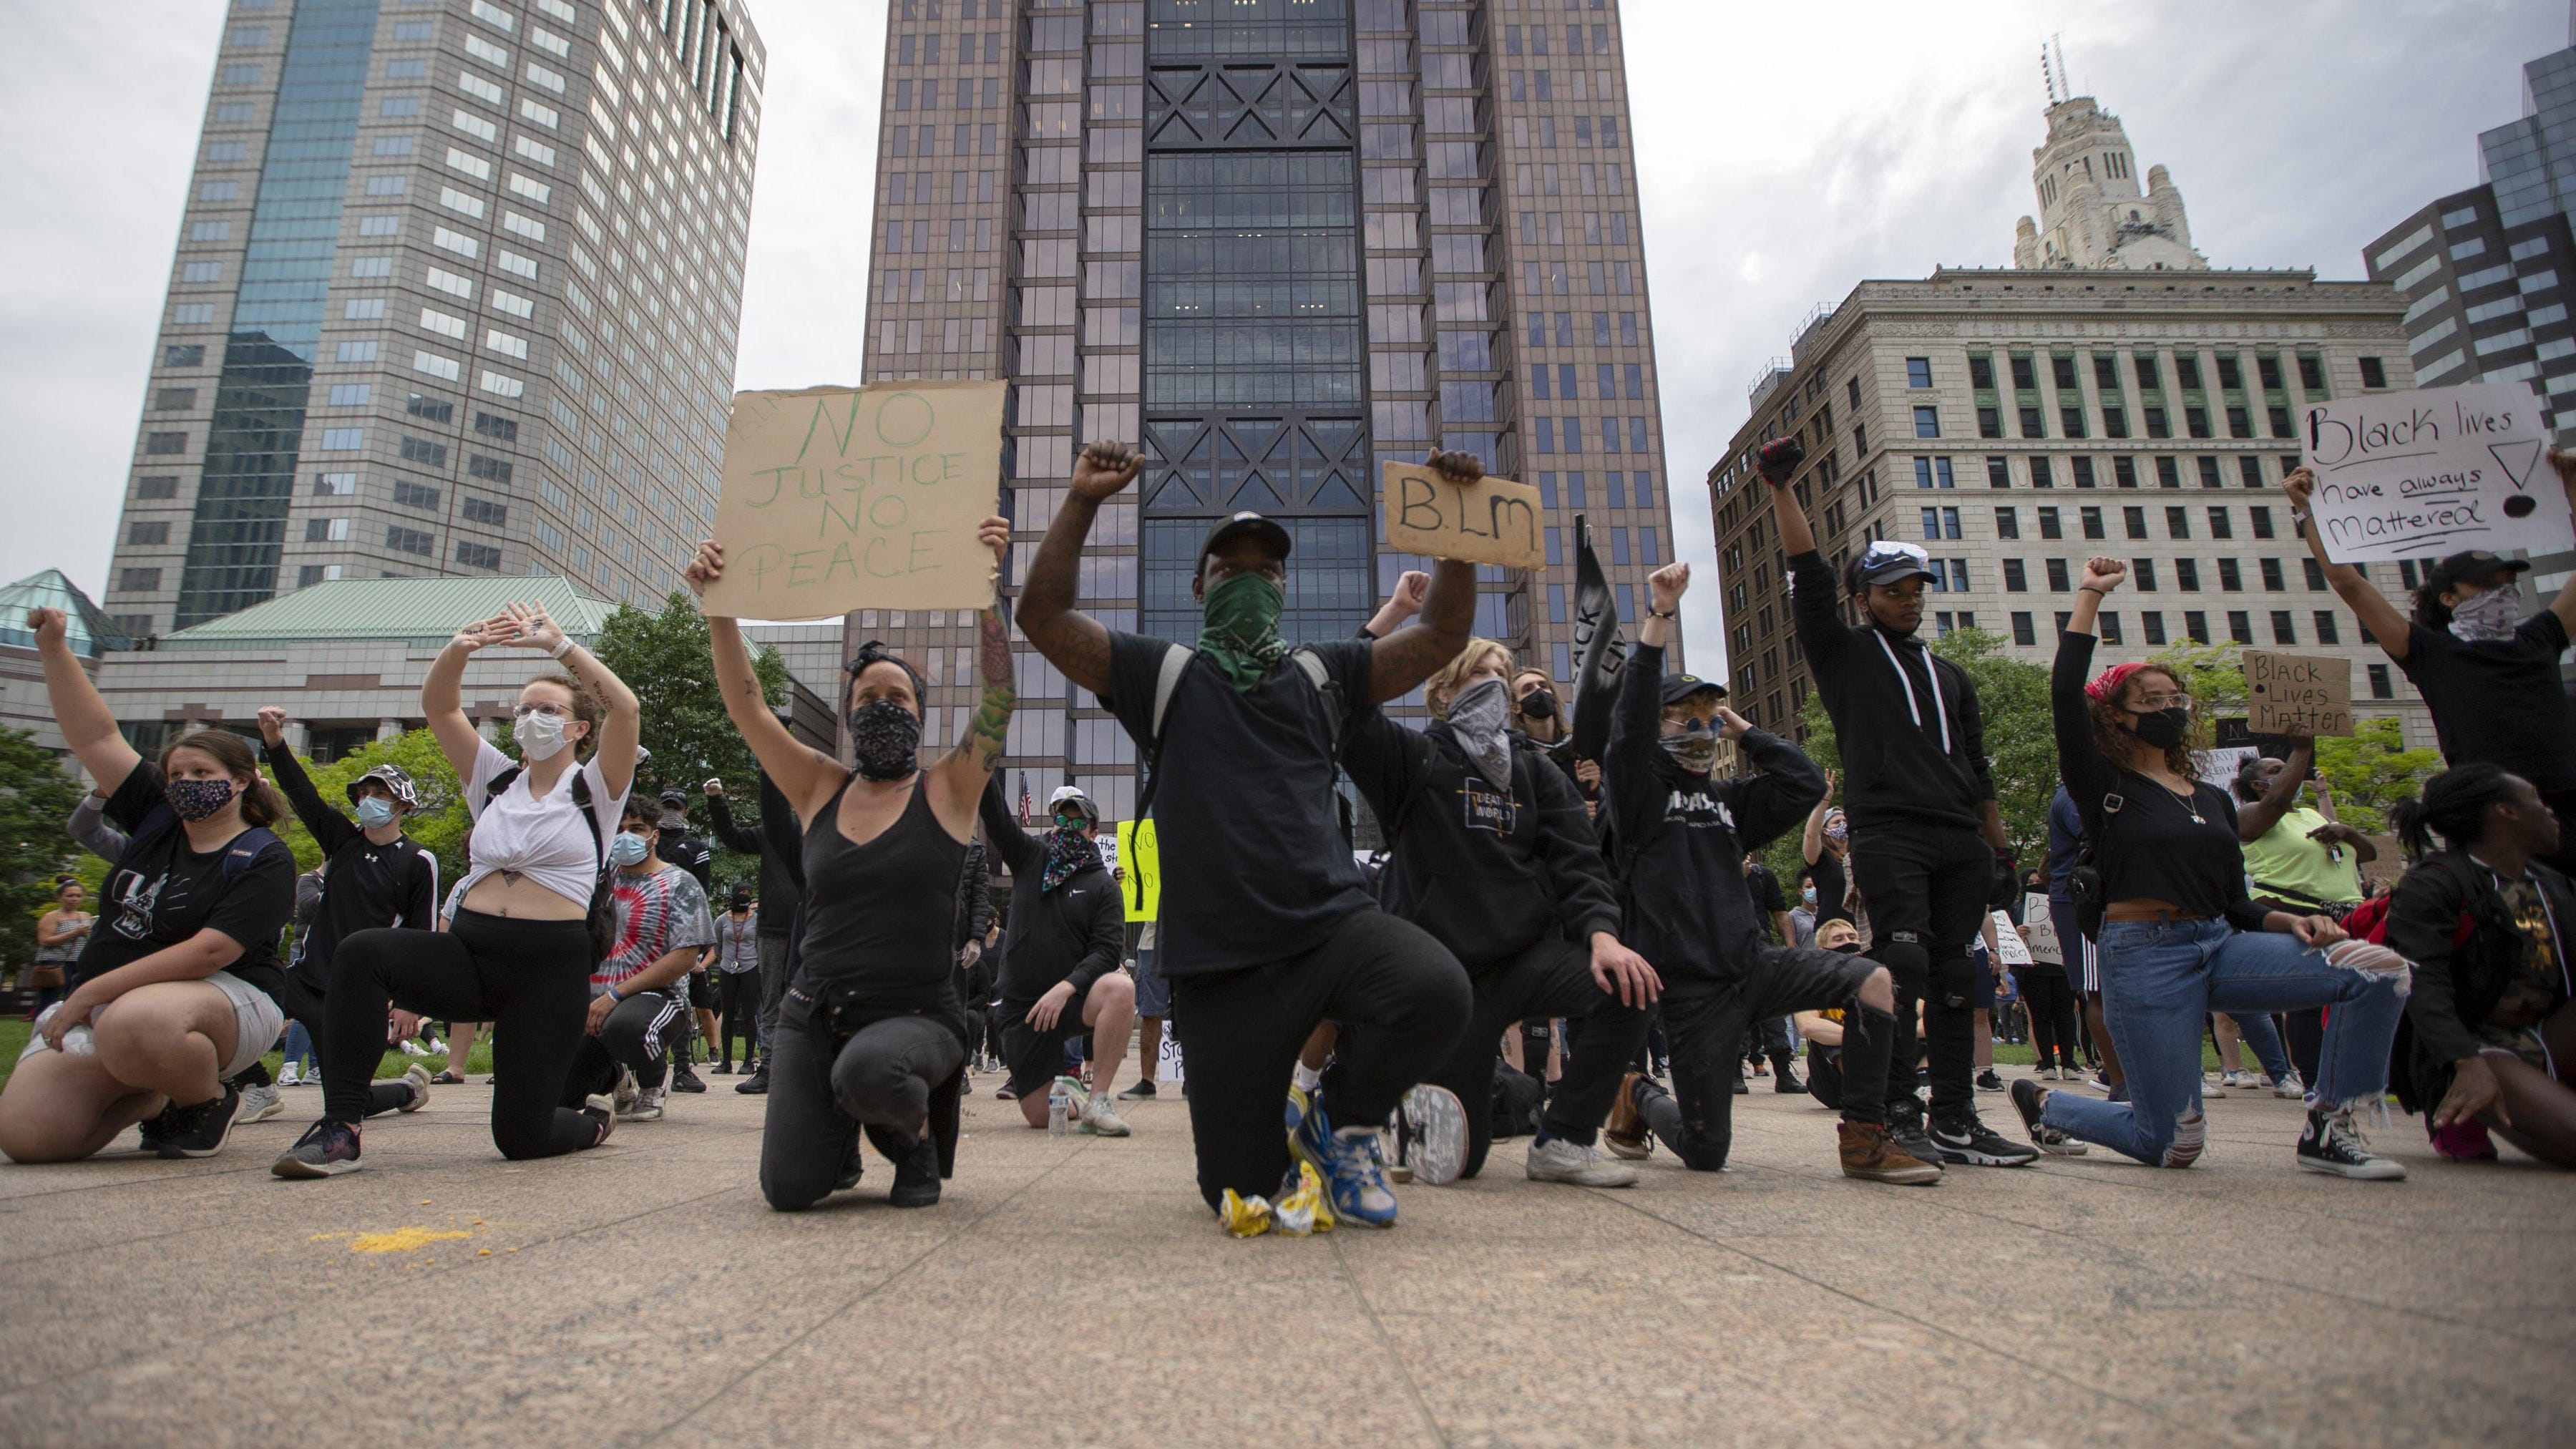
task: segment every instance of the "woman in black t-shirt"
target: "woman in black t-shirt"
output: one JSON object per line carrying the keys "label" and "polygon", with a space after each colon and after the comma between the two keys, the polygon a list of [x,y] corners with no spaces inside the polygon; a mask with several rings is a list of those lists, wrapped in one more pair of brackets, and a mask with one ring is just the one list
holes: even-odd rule
{"label": "woman in black t-shirt", "polygon": [[284,803],[262,779],[247,741],[217,729],[187,734],[150,763],[137,756],[68,646],[63,612],[40,608],[29,613],[55,716],[74,754],[108,795],[105,816],[130,836],[125,853],[106,879],[100,918],[71,975],[72,992],[44,1023],[0,1095],[0,1152],[19,1162],[73,1161],[97,1153],[130,1126],[146,1122],[145,1143],[165,1157],[209,1157],[223,1145],[239,1107],[240,1093],[221,1080],[261,1057],[282,1030],[276,945],[293,907],[295,867],[290,851],[263,827],[283,816]]}
{"label": "woman in black t-shirt", "polygon": [[2226,792],[2198,778],[2191,749],[2192,701],[2171,669],[2154,661],[2117,665],[2088,682],[2099,602],[2126,577],[2119,559],[2088,559],[2052,674],[2052,708],[2061,773],[2097,854],[2103,918],[2098,937],[2105,1007],[2132,1099],[2118,1104],[2016,1080],[2011,1097],[2040,1148],[2063,1153],[2071,1139],[2102,1144],[2151,1166],[2186,1167],[2204,1147],[2200,1035],[2203,1016],[2331,1007],[2331,1020],[2295,1161],[2301,1169],[2357,1178],[2402,1179],[2403,1165],[2374,1154],[2352,1123],[2353,1110],[2380,1102],[2409,968],[2385,947],[2349,940],[2331,917],[2267,910],[2249,899],[2232,801]]}

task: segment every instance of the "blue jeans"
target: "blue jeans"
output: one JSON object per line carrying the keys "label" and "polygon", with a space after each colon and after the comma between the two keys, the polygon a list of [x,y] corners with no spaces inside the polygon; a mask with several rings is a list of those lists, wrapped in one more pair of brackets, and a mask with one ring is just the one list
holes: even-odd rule
{"label": "blue jeans", "polygon": [[283,1044],[283,1064],[301,1064],[299,1071],[309,1072],[315,1070],[311,1037],[303,1022],[290,1020]]}
{"label": "blue jeans", "polygon": [[2376,1101],[2385,1088],[2391,1044],[2403,1007],[2401,980],[2338,967],[2288,934],[2239,932],[2223,921],[2126,921],[2105,923],[2098,943],[2105,1014],[2127,1078],[2130,1103],[2110,1103],[2059,1090],[2048,1096],[2042,1117],[2047,1124],[2150,1165],[2186,1167],[2198,1158],[2206,1138],[2200,1100],[2202,1018],[2213,1009],[2245,1019],[2267,1011],[2330,1007],[2330,1020],[2309,1100],[2327,1110]]}
{"label": "blue jeans", "polygon": [[2255,1057],[2269,1082],[2277,1084],[2286,1079],[2293,1070],[2277,1030],[2268,1013],[2250,1011],[2242,1014],[2228,1013],[2237,1026],[2242,1046]]}

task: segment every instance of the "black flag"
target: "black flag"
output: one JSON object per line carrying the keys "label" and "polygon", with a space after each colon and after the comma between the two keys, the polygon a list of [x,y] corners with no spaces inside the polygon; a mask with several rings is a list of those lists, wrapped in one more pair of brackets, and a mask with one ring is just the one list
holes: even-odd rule
{"label": "black flag", "polygon": [[1627,655],[1614,596],[1592,547],[1587,520],[1579,514],[1575,520],[1576,578],[1574,589],[1573,650],[1576,659],[1570,740],[1574,757],[1599,761],[1605,751],[1618,685]]}

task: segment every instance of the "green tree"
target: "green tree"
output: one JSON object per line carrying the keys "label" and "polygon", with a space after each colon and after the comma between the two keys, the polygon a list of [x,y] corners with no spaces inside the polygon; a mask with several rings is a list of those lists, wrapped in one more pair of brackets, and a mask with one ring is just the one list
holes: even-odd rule
{"label": "green tree", "polygon": [[2316,766],[2331,788],[2338,815],[2344,822],[2370,834],[2387,832],[2385,813],[2390,807],[2419,795],[2424,782],[2445,768],[2438,751],[2430,748],[2404,748],[2400,721],[2393,716],[2359,721],[2352,737],[2321,737],[2316,742]]}
{"label": "green tree", "polygon": [[[2002,637],[1980,629],[1961,629],[1932,642],[1932,650],[1962,667],[1976,688],[1984,732],[1984,741],[2007,839],[2019,860],[2035,864],[2045,853],[2047,808],[2059,780],[2048,696],[2049,672],[2045,667],[2009,656]],[[1800,712],[1808,734],[1802,747],[1822,769],[1839,772],[1841,763],[1837,737],[1818,695],[1810,694]],[[1763,853],[1765,859],[1787,886],[1804,863],[1800,832],[1794,830]]]}
{"label": "green tree", "polygon": [[[459,880],[467,866],[465,843],[471,820],[458,778],[429,730],[422,728],[370,744],[327,765],[303,764],[317,791],[326,802],[348,814],[346,787],[377,765],[390,764],[405,770],[414,782],[418,806],[404,822],[405,833],[437,857],[441,882]],[[310,870],[321,858],[320,846],[292,813],[273,829],[294,851],[300,868]]]}
{"label": "green tree", "polygon": [[53,880],[70,866],[74,852],[63,827],[85,790],[28,731],[0,728],[0,960],[16,966],[33,959],[35,919],[52,907]]}
{"label": "green tree", "polygon": [[2194,700],[2196,717],[2205,722],[2223,714],[2239,714],[2247,709],[2248,695],[2243,673],[2242,646],[2232,641],[2219,644],[2201,644],[2185,640],[2150,656],[2147,662],[2171,669]]}

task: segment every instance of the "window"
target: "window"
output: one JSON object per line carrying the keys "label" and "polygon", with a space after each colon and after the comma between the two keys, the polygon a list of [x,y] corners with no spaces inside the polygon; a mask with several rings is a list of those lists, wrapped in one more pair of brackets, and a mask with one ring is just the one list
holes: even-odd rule
{"label": "window", "polygon": [[2284,646],[2295,646],[2298,642],[2296,637],[2293,616],[2289,610],[2270,611],[2269,619],[2273,643]]}
{"label": "window", "polygon": [[2163,613],[2159,611],[2142,611],[2140,620],[2144,642],[2151,647],[2162,647],[2168,643]]}
{"label": "window", "polygon": [[406,461],[420,464],[429,468],[445,468],[447,459],[447,448],[444,443],[403,435],[399,443],[399,456]]}
{"label": "window", "polygon": [[2144,508],[2131,506],[2122,509],[2125,536],[2130,539],[2144,539],[2148,537],[2145,512]]}
{"label": "window", "polygon": [[506,442],[514,442],[518,435],[518,425],[516,421],[505,416],[476,410],[473,416],[473,427],[476,432]]}
{"label": "window", "polygon": [[2204,455],[2196,459],[2200,482],[2202,488],[2215,489],[2223,486],[2220,470],[2220,463],[2217,457]]}
{"label": "window", "polygon": [[166,500],[175,499],[177,490],[177,475],[154,475],[139,478],[137,485],[136,496],[139,500]]}
{"label": "window", "polygon": [[2227,616],[2230,640],[2239,644],[2249,645],[2255,642],[2253,635],[2249,614],[2244,611],[2228,611]]}
{"label": "window", "polygon": [[2178,589],[2187,592],[2195,592],[2199,590],[2199,579],[2196,560],[2188,557],[2175,559],[2174,566]]}
{"label": "window", "polygon": [[454,549],[455,560],[460,566],[491,571],[499,571],[502,562],[501,551],[496,547],[458,540]]}
{"label": "window", "polygon": [[387,525],[384,547],[424,557],[434,557],[434,537],[430,532],[406,528],[396,525]]}
{"label": "window", "polygon": [[2024,647],[2035,646],[2036,640],[2033,614],[2025,611],[2015,611],[2010,615],[2013,641],[2016,645]]}
{"label": "window", "polygon": [[421,510],[435,512],[440,508],[442,496],[441,490],[406,480],[396,479],[393,486],[393,500],[398,505]]}
{"label": "window", "polygon": [[2007,557],[2001,561],[2005,589],[2009,592],[2026,592],[2028,587],[2025,561],[2018,557]]}
{"label": "window", "polygon": [[2339,631],[2336,616],[2330,611],[2319,610],[2312,614],[2312,623],[2318,644],[2330,646],[2339,645]]}
{"label": "window", "polygon": [[1929,388],[1933,385],[1928,358],[1918,357],[1910,357],[1905,361],[1909,388]]}
{"label": "window", "polygon": [[2191,535],[2188,508],[2178,507],[2165,508],[2165,518],[2169,539],[2189,539]]}
{"label": "window", "polygon": [[204,347],[201,343],[166,346],[164,353],[164,367],[191,367],[202,366],[204,362]]}
{"label": "window", "polygon": [[322,430],[321,440],[317,451],[328,452],[356,451],[364,447],[365,432],[363,428],[327,428]]}
{"label": "window", "polygon": [[134,592],[147,592],[157,590],[160,586],[161,569],[155,568],[130,568],[121,569],[118,585],[119,591]]}
{"label": "window", "polygon": [[2070,577],[2066,559],[2061,558],[2050,558],[2044,561],[2049,590],[2053,592],[2063,593],[2070,591]]}
{"label": "window", "polygon": [[[2382,358],[2366,356],[2357,359],[2363,387],[2373,389],[2385,388],[2387,384]],[[2385,670],[2384,666],[2372,666],[2375,699],[2390,697],[2384,690]]]}
{"label": "window", "polygon": [[168,542],[169,526],[167,522],[146,522],[138,521],[130,524],[127,543],[136,546],[152,546],[163,545]]}
{"label": "window", "polygon": [[[410,393],[405,406],[407,414],[441,424],[452,422],[454,407],[453,403],[424,394]],[[406,439],[406,444],[421,440]],[[412,456],[406,451],[405,457]]]}
{"label": "window", "polygon": [[2205,645],[2211,642],[2205,613],[2198,611],[2185,611],[2184,616],[2185,636],[2195,643]]}
{"label": "window", "polygon": [[313,494],[318,497],[345,496],[355,495],[357,474],[353,472],[326,472],[316,476]]}
{"label": "window", "polygon": [[2102,509],[2097,506],[2086,506],[2078,510],[2083,538],[2090,540],[2100,540],[2106,537]]}
{"label": "window", "polygon": [[147,455],[167,455],[183,453],[186,448],[187,435],[184,431],[176,432],[153,432],[146,435],[144,451]]}
{"label": "window", "polygon": [[2041,539],[2058,540],[2063,538],[2060,509],[2053,507],[2040,507],[2037,511]]}
{"label": "window", "polygon": [[508,460],[497,459],[468,451],[467,456],[467,470],[470,476],[507,485],[512,480],[513,466]]}
{"label": "window", "polygon": [[1987,457],[1986,462],[1990,488],[2007,490],[2010,486],[2010,474],[2008,461],[2005,457]]}
{"label": "window", "polygon": [[169,411],[186,410],[194,407],[197,394],[196,388],[165,388],[157,389],[154,395],[153,409],[157,411]]}
{"label": "window", "polygon": [[2131,576],[2135,583],[2135,588],[2140,592],[2154,592],[2157,588],[2154,560],[2150,558],[2138,558],[2131,561]]}
{"label": "window", "polygon": [[2243,584],[2240,561],[2234,557],[2221,557],[2217,561],[2220,584],[2223,591],[2242,592]]}
{"label": "window", "polygon": [[2231,520],[2228,510],[2222,506],[2212,506],[2207,510],[2208,516],[2210,537],[2217,539],[2229,539],[2233,537]]}
{"label": "window", "polygon": [[2044,455],[2032,455],[2029,460],[2032,487],[2039,489],[2053,488],[2053,479],[2050,459]]}
{"label": "window", "polygon": [[500,501],[469,495],[461,499],[460,513],[466,520],[498,527],[506,524],[507,507]]}
{"label": "window", "polygon": [[2106,610],[2097,614],[2097,621],[2103,643],[2114,646],[2124,645],[2122,624],[2119,612]]}
{"label": "window", "polygon": [[2017,509],[2013,507],[1996,507],[1994,511],[1996,534],[1999,539],[2016,540],[2020,538]]}
{"label": "window", "polygon": [[2077,456],[2070,460],[2070,465],[2074,486],[2080,489],[2090,489],[2096,487],[2096,476],[2094,468],[2094,460],[2088,456]]}
{"label": "window", "polygon": [[1914,435],[1921,438],[1936,438],[1941,437],[1937,408],[1930,406],[1918,406],[1913,409]]}

